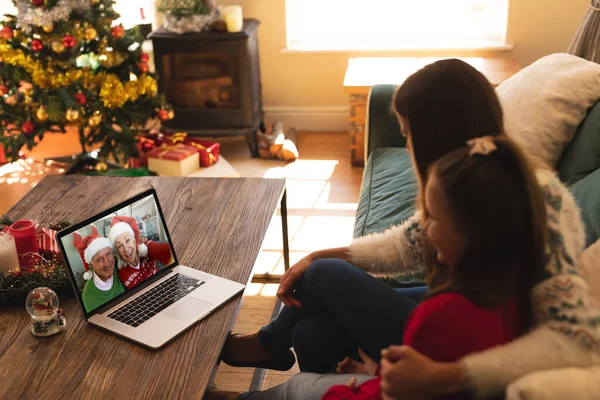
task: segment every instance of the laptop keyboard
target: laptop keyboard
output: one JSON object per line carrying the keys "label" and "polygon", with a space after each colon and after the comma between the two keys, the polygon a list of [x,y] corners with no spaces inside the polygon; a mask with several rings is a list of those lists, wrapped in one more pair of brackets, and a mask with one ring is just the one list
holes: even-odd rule
{"label": "laptop keyboard", "polygon": [[171,277],[140,296],[109,314],[108,317],[131,326],[136,327],[143,323],[158,313],[171,305],[205,283],[205,282],[194,278],[176,273]]}

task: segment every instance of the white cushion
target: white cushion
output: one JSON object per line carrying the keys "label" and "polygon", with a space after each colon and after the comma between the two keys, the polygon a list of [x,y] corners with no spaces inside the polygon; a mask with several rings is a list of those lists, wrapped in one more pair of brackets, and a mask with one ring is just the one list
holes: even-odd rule
{"label": "white cushion", "polygon": [[600,97],[600,65],[569,54],[554,54],[542,58],[525,68],[498,86],[496,90],[504,110],[506,131],[508,135],[521,145],[530,155],[533,161],[541,166],[555,167],[560,158],[565,147],[572,140],[578,126],[584,119],[588,110]]}
{"label": "white cushion", "polygon": [[596,400],[600,399],[600,366],[586,368],[571,368],[557,369],[532,373],[524,377],[509,385],[506,395],[507,400],[563,400],[567,399],[588,400]]}

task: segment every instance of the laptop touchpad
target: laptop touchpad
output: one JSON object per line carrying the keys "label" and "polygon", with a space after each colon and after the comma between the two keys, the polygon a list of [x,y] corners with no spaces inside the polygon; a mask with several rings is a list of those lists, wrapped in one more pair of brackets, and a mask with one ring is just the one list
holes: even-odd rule
{"label": "laptop touchpad", "polygon": [[167,316],[175,318],[184,322],[195,320],[204,315],[211,309],[212,305],[209,303],[199,300],[195,298],[189,298],[183,302],[183,303],[166,313]]}

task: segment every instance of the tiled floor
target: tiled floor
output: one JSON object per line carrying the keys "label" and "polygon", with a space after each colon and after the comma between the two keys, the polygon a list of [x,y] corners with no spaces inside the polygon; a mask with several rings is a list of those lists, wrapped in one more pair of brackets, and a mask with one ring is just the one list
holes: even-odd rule
{"label": "tiled floor", "polygon": [[[313,250],[346,245],[351,239],[363,168],[351,167],[347,133],[299,133],[298,138],[298,147],[301,157],[296,162],[288,164],[277,160],[251,159],[243,138],[221,140],[222,154],[243,177],[287,178],[288,202],[288,218],[290,249],[290,260],[292,264]],[[0,167],[0,214],[5,212],[46,174],[61,173],[59,169],[32,160],[28,160]],[[257,330],[270,319],[274,306],[277,285],[251,284],[247,289],[243,305],[233,332],[248,333]],[[255,273],[273,272],[283,273],[283,262],[281,248],[281,218],[276,214],[271,224],[254,268]],[[42,145],[31,152],[30,156],[39,159],[46,157],[72,154],[79,151],[76,137],[72,132],[65,135],[48,135]],[[252,379],[253,369],[232,368],[222,364],[216,376],[217,387],[229,390],[247,390]],[[287,372],[267,372],[262,387],[266,389],[285,381],[298,370],[297,366]]]}

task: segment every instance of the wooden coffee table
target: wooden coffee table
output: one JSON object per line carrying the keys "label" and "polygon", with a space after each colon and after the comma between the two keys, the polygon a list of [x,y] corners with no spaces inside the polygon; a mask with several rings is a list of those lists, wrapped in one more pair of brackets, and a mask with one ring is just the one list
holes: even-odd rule
{"label": "wooden coffee table", "polygon": [[[86,323],[74,296],[61,298],[60,305],[66,315],[67,327],[65,331],[49,338],[36,338],[30,332],[30,318],[23,305],[2,308],[0,315],[0,379],[0,398],[119,398],[184,399],[201,398],[216,372],[220,353],[227,335],[231,331],[240,309],[242,297],[236,297],[158,351],[152,351],[91,326]],[[284,228],[284,255],[288,253],[285,194],[285,181],[280,179],[240,178],[235,179],[146,177],[131,178],[66,176],[47,176],[6,214],[12,220],[33,219],[43,225],[63,221],[80,221],[153,185],[156,189],[179,261],[185,265],[245,284],[250,282],[252,269],[270,222],[280,201]]]}

